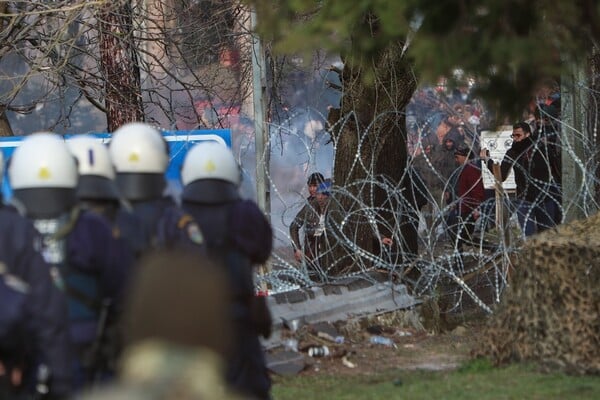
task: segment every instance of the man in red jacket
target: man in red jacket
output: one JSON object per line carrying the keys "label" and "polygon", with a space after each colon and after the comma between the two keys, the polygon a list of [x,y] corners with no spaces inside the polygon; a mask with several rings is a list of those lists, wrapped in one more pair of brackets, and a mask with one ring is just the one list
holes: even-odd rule
{"label": "man in red jacket", "polygon": [[475,223],[480,216],[479,205],[485,200],[485,194],[482,177],[482,172],[480,167],[472,162],[472,153],[469,147],[465,145],[458,146],[454,153],[456,162],[460,165],[456,172],[458,176],[455,189],[456,199],[451,205],[451,211],[447,221],[451,238],[455,245],[457,250],[461,251],[464,243],[469,241],[475,229]]}

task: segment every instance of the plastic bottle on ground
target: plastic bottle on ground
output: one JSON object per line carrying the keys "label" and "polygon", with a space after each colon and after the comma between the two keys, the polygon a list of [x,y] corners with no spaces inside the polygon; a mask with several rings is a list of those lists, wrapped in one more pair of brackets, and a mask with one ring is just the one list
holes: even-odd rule
{"label": "plastic bottle on ground", "polygon": [[392,339],[381,336],[375,335],[370,337],[370,343],[373,344],[377,344],[391,347],[395,346],[395,344]]}

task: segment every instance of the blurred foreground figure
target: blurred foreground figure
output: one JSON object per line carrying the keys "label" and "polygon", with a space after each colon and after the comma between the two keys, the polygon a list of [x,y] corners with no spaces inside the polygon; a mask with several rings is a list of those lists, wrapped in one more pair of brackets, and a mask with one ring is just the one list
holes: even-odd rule
{"label": "blurred foreground figure", "polygon": [[75,159],[62,138],[51,133],[36,133],[25,138],[12,156],[8,171],[15,201],[42,236],[42,253],[46,262],[50,265],[50,272],[55,284],[67,297],[69,327],[74,356],[74,389],[80,389],[104,376],[102,366],[98,364],[98,343],[103,340],[105,320],[117,309],[133,263],[133,254],[125,242],[115,237],[111,228],[105,219],[95,214],[77,208],[76,190],[78,179],[78,173]]}
{"label": "blurred foreground figure", "polygon": [[181,172],[184,189],[182,195],[182,206],[185,211],[193,216],[205,235],[208,254],[212,259],[226,267],[230,284],[229,289],[232,300],[231,308],[228,313],[234,324],[234,350],[228,359],[227,380],[232,387],[245,395],[260,399],[268,399],[271,385],[259,336],[269,337],[271,330],[271,316],[264,297],[255,296],[253,266],[266,262],[272,249],[272,228],[263,213],[253,201],[241,199],[238,189],[241,182],[241,173],[232,153],[225,145],[215,142],[203,142],[193,146],[186,155]]}
{"label": "blurred foreground figure", "polygon": [[[41,240],[32,224],[17,213],[15,209],[7,206],[0,202],[0,282],[0,398],[67,398],[71,389],[71,379],[69,337],[67,318],[67,305],[66,298],[53,284],[49,267],[44,261],[40,252]],[[3,171],[3,157],[0,151],[0,178]]]}
{"label": "blurred foreground figure", "polygon": [[223,270],[196,254],[192,255],[179,252],[165,251],[151,253],[142,259],[139,276],[135,279],[125,311],[123,323],[126,341],[124,356],[122,360],[118,383],[84,396],[86,400],[103,399],[151,400],[156,399],[198,399],[209,400],[238,398],[228,390],[224,381],[224,357],[230,350],[232,327],[227,317],[229,300],[228,285]]}

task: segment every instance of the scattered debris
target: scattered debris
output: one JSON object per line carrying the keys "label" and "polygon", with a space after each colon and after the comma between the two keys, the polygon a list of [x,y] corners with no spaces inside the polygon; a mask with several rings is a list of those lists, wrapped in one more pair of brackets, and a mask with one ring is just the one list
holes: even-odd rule
{"label": "scattered debris", "polygon": [[328,346],[313,346],[309,348],[307,352],[309,357],[326,357],[330,355],[330,352]]}
{"label": "scattered debris", "polygon": [[306,321],[305,318],[296,318],[291,320],[287,320],[283,317],[280,317],[282,321],[282,326],[286,329],[292,332],[295,332],[302,327],[306,325]]}
{"label": "scattered debris", "polygon": [[355,364],[348,359],[348,355],[346,355],[342,357],[342,364],[347,367],[350,368],[356,368],[356,364]]}
{"label": "scattered debris", "polygon": [[328,322],[318,322],[310,325],[310,331],[317,334],[317,336],[324,338],[333,342],[335,342],[335,337],[339,336],[339,332],[334,325]]}
{"label": "scattered debris", "polygon": [[[263,345],[268,349],[272,349],[282,346],[285,336],[282,332],[294,333],[302,330],[305,325],[324,323],[332,327],[332,322],[342,321],[345,323],[350,320],[386,314],[396,311],[410,309],[414,315],[414,307],[420,302],[407,293],[407,289],[404,285],[389,281],[389,275],[373,273],[368,279],[353,277],[338,280],[333,284],[328,284],[279,293],[272,295],[267,298],[274,319],[273,334],[271,338],[263,341]],[[331,335],[332,343],[343,341],[340,336],[344,337],[344,343],[353,340],[345,332],[328,330],[319,328],[318,331]],[[411,326],[418,329],[413,323],[419,324],[417,317],[411,316]],[[390,325],[375,320],[370,324]],[[407,326],[400,323],[395,326]]]}
{"label": "scattered debris", "polygon": [[274,353],[267,353],[266,357],[267,367],[273,373],[284,376],[291,376],[296,375],[306,368],[307,365],[303,354],[292,351],[282,351]]}
{"label": "scattered debris", "polygon": [[393,340],[389,338],[377,335],[375,335],[370,337],[369,342],[372,344],[382,345],[395,348],[397,347]]}
{"label": "scattered debris", "polygon": [[294,338],[289,338],[284,341],[284,346],[287,351],[299,352],[298,351],[298,340]]}

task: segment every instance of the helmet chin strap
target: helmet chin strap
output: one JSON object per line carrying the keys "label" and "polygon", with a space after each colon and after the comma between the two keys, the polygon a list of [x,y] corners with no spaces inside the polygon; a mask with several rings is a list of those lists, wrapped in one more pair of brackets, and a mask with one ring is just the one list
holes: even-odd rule
{"label": "helmet chin strap", "polygon": [[20,201],[14,196],[13,195],[8,203],[15,208],[20,215],[25,217],[26,215],[26,209],[23,203]]}

